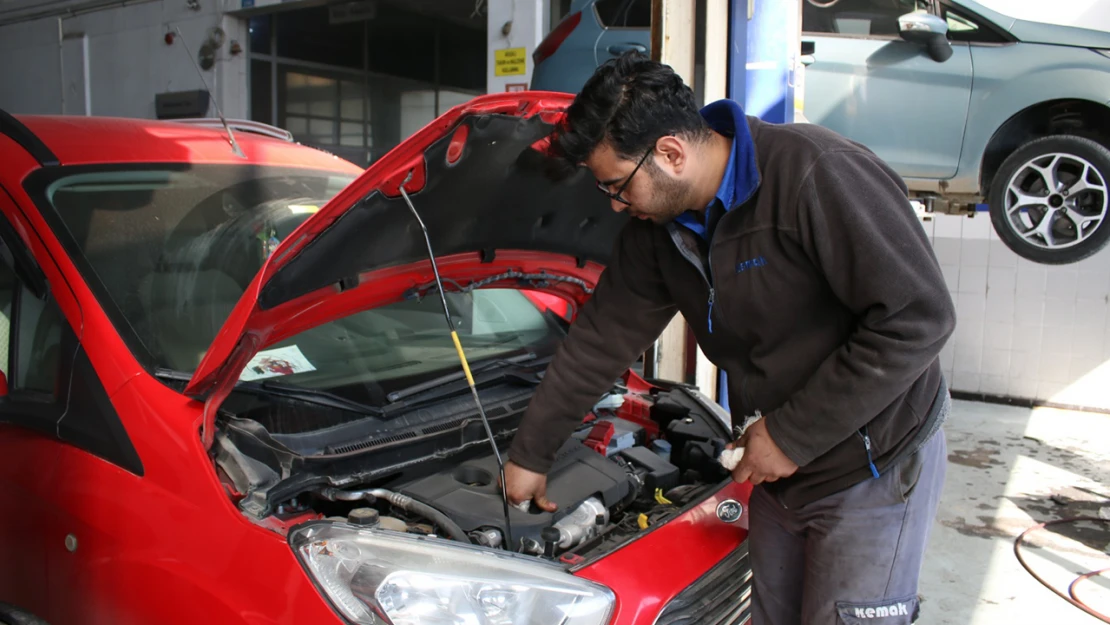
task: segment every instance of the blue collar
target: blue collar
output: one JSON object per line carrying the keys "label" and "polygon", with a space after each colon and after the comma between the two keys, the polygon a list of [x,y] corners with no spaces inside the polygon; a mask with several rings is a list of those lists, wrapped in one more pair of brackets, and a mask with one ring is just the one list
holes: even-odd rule
{"label": "blue collar", "polygon": [[727,137],[732,137],[732,146],[728,163],[715,197],[706,208],[703,219],[699,219],[697,213],[689,210],[677,217],[676,221],[705,239],[711,212],[718,203],[725,213],[749,200],[760,184],[760,179],[754,146],[746,116],[740,105],[733,100],[718,100],[706,106],[699,112],[713,130]]}

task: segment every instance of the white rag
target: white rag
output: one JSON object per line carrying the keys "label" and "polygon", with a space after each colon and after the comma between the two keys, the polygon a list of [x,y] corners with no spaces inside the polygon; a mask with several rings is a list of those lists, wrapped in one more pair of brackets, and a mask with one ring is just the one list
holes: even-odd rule
{"label": "white rag", "polygon": [[[725,449],[718,458],[719,463],[728,471],[733,471],[740,462],[743,457],[745,451],[743,447],[736,447],[732,449]],[[753,424],[764,417],[757,409],[755,415],[747,417],[740,429],[737,439],[743,436],[743,433]]]}
{"label": "white rag", "polygon": [[724,468],[730,472],[734,470],[741,460],[745,451],[743,447],[738,447],[731,449],[725,449],[719,457],[719,462]]}

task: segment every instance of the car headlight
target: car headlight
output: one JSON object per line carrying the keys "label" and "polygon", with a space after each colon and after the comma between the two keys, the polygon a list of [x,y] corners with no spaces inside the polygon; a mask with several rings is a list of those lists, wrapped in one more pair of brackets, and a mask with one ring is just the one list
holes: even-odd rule
{"label": "car headlight", "polygon": [[616,599],[610,589],[571,575],[558,566],[529,557],[436,539],[361,528],[340,523],[313,523],[290,533],[290,544],[315,581],[340,612],[351,621],[362,625],[378,624],[381,615],[394,625],[462,624],[485,625],[512,625],[530,623],[557,623],[569,625],[601,625],[608,622]]}

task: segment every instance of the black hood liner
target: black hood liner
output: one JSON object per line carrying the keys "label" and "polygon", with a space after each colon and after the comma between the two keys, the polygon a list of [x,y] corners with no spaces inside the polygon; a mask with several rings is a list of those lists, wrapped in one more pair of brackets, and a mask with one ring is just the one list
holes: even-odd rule
{"label": "black hood liner", "polygon": [[[617,235],[629,217],[611,210],[608,199],[596,190],[594,177],[583,168],[557,181],[545,173],[546,156],[530,147],[554,129],[537,116],[526,119],[508,115],[492,114],[464,117],[459,123],[469,126],[469,135],[460,159],[452,165],[445,159],[454,129],[426,150],[427,181],[424,188],[410,196],[426,225],[436,257],[481,250],[489,260],[496,249],[523,249],[561,254],[585,261],[607,262]],[[363,272],[427,259],[425,243],[419,226],[402,198],[389,198],[375,191],[342,215],[267,282],[259,297],[260,308],[267,309],[328,286],[354,278]]]}

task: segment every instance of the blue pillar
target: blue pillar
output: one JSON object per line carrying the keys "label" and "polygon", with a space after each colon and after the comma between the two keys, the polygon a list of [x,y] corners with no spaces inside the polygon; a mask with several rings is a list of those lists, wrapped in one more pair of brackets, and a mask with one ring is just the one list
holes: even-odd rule
{"label": "blue pillar", "polygon": [[747,113],[769,122],[790,123],[794,121],[794,61],[799,53],[800,35],[800,0],[732,0],[730,7],[729,97],[742,104]]}
{"label": "blue pillar", "polygon": [[[728,98],[740,103],[748,114],[772,123],[792,123],[794,119],[794,60],[799,53],[800,35],[800,0],[731,0],[730,5]],[[729,411],[727,376],[722,370],[719,375],[718,403]]]}

